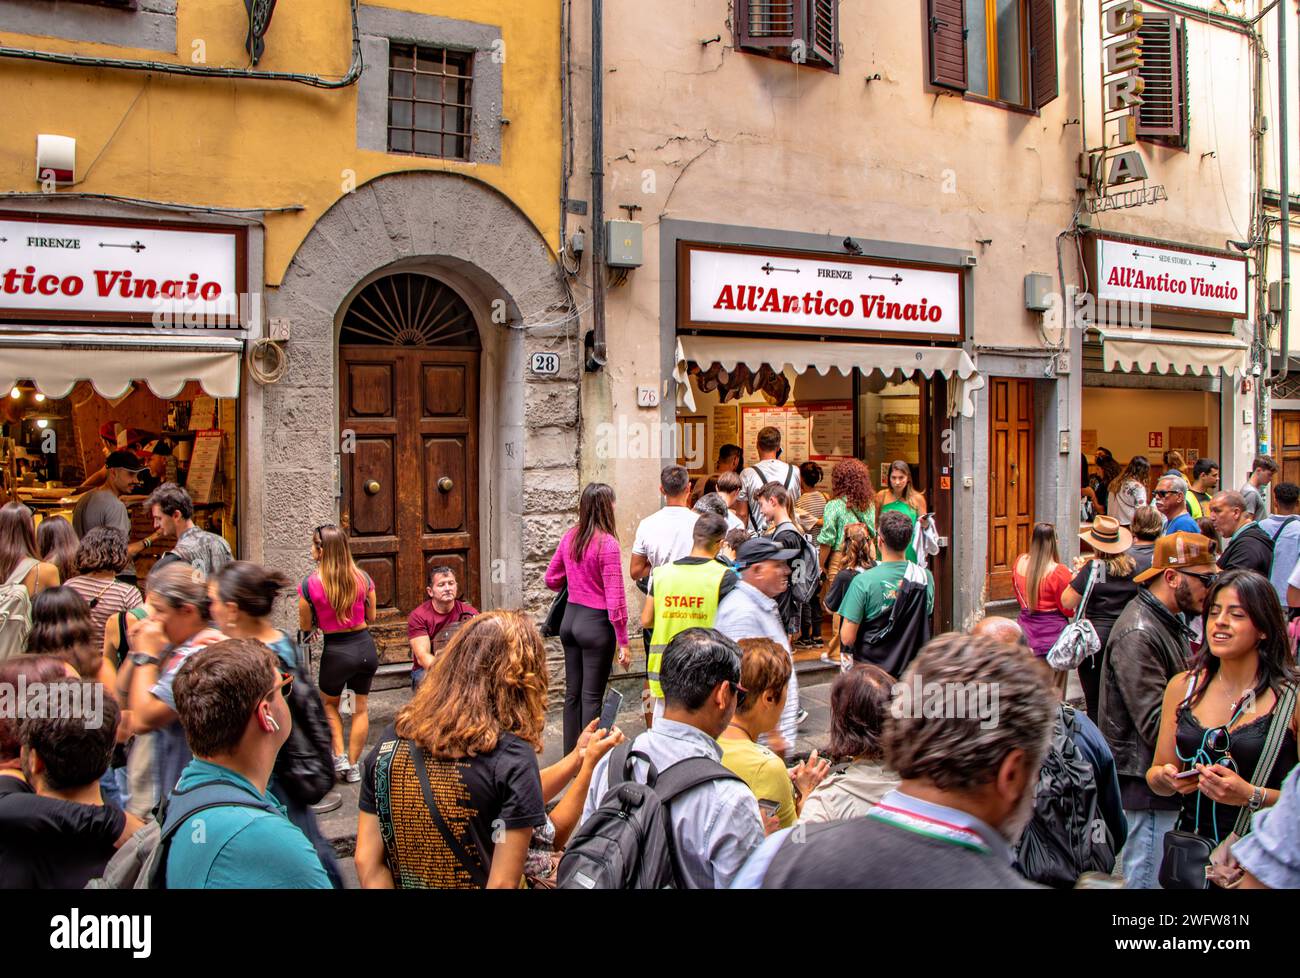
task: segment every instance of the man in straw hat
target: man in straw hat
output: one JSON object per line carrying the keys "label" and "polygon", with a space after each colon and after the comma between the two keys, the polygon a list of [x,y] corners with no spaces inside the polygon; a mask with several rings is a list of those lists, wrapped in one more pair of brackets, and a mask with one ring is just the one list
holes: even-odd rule
{"label": "man in straw hat", "polygon": [[1115,756],[1130,835],[1120,856],[1127,888],[1156,888],[1164,835],[1174,827],[1179,799],[1156,796],[1147,786],[1144,775],[1152,760],[1160,722],[1164,691],[1171,677],[1185,669],[1193,634],[1179,614],[1198,615],[1217,572],[1209,539],[1199,534],[1176,532],[1157,539],[1151,568],[1133,578],[1144,586],[1124,609],[1112,630],[1103,656],[1099,726]]}

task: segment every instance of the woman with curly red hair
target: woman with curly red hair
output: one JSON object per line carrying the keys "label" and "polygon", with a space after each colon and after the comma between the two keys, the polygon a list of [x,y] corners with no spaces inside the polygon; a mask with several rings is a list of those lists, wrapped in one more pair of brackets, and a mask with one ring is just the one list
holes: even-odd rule
{"label": "woman with curly red hair", "polygon": [[[868,558],[874,553],[874,540],[876,533],[874,493],[870,471],[864,463],[856,459],[849,459],[835,464],[831,479],[832,499],[826,503],[823,513],[823,527],[818,537],[821,563],[826,572],[826,581],[832,583],[843,565],[846,527],[855,523],[865,524],[869,544]],[[822,655],[823,661],[834,661],[839,648],[838,633],[832,635],[827,652]]]}

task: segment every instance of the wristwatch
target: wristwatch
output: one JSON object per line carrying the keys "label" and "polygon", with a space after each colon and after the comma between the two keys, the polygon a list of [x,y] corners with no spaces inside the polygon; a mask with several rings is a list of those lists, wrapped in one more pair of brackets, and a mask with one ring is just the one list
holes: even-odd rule
{"label": "wristwatch", "polygon": [[133,664],[137,666],[152,665],[161,665],[161,657],[153,656],[143,652],[136,652],[131,654],[131,660]]}
{"label": "wristwatch", "polygon": [[1265,799],[1265,793],[1263,788],[1258,787],[1254,787],[1252,794],[1247,804],[1248,809],[1252,812],[1257,812],[1263,807]]}

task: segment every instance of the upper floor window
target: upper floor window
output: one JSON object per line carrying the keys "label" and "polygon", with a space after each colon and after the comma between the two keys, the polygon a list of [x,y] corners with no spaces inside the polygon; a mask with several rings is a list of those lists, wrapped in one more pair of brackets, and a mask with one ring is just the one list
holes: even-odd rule
{"label": "upper floor window", "polygon": [[735,0],[733,25],[738,49],[838,71],[839,55],[838,0]]}
{"label": "upper floor window", "polygon": [[1036,109],[1058,97],[1054,0],[928,0],[930,71],[930,83],[1015,107]]}
{"label": "upper floor window", "polygon": [[473,52],[394,43],[390,47],[388,145],[389,152],[468,160],[471,152],[471,96]]}
{"label": "upper floor window", "polygon": [[1148,10],[1143,12],[1143,23],[1138,32],[1141,42],[1141,65],[1137,72],[1143,83],[1142,104],[1137,111],[1136,134],[1140,139],[1178,148],[1186,148],[1188,143],[1187,76],[1187,49],[1185,24],[1167,12]]}

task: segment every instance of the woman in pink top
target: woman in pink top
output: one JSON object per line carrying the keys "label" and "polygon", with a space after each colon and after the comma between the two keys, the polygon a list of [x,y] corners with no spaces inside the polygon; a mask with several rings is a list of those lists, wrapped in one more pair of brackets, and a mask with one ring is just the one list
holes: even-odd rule
{"label": "woman in pink top", "polygon": [[564,534],[544,576],[548,588],[558,592],[567,582],[568,598],[559,636],[565,651],[566,683],[564,705],[564,752],[571,752],[586,725],[600,713],[604,691],[611,672],[616,645],[619,663],[627,670],[631,662],[627,632],[628,616],[614,512],[614,492],[608,484],[592,483],[585,488],[580,500],[579,523]]}
{"label": "woman in pink top", "polygon": [[[376,646],[368,627],[376,616],[376,595],[372,579],[355,566],[344,531],[332,524],[316,527],[312,539],[312,558],[320,565],[299,587],[299,626],[305,632],[318,628],[324,633],[324,648],[321,659],[318,682],[331,735],[337,777],[355,784],[362,775],[357,763],[365,747],[368,731],[368,694],[379,664]],[[340,702],[345,686],[353,692],[352,725],[345,752]]]}
{"label": "woman in pink top", "polygon": [[[1014,591],[1021,608],[1019,619],[1026,641],[1036,656],[1044,657],[1068,624],[1074,610],[1062,604],[1062,596],[1072,580],[1069,568],[1060,562],[1058,545],[1054,527],[1047,523],[1037,523],[1032,533],[1029,551],[1019,556],[1013,566],[1012,580]],[[1055,673],[1057,688],[1064,690],[1068,672]]]}

